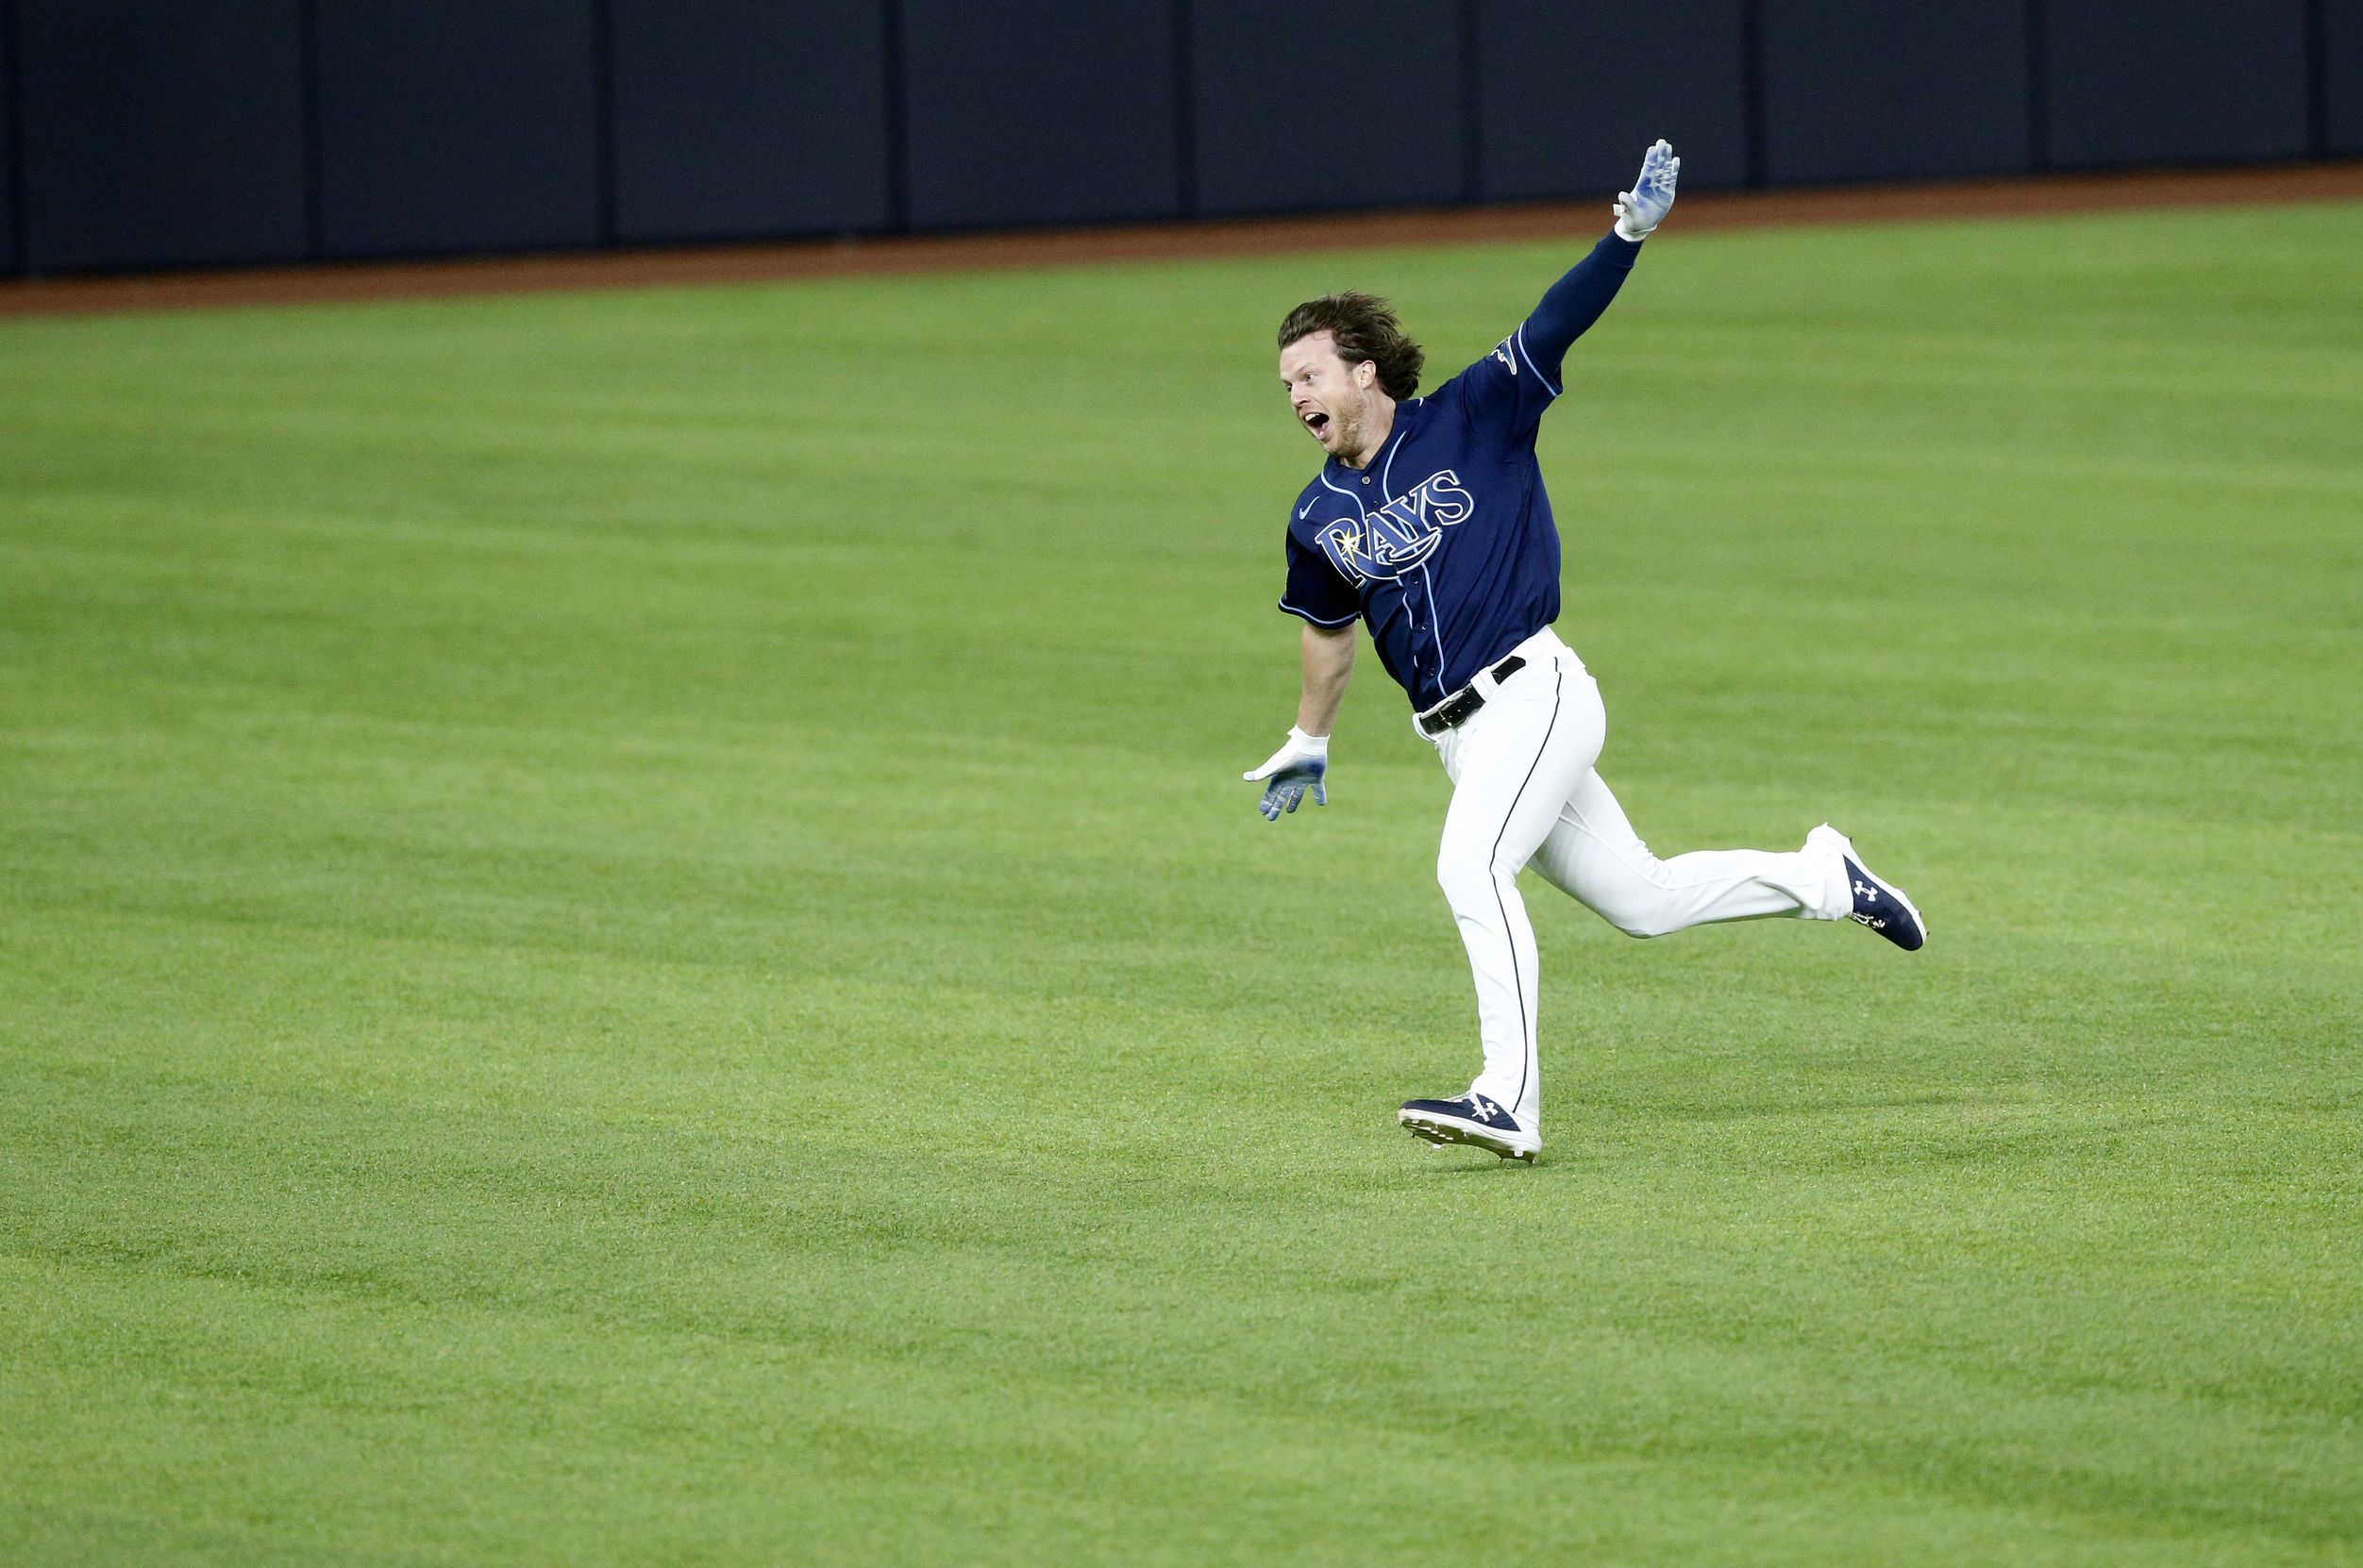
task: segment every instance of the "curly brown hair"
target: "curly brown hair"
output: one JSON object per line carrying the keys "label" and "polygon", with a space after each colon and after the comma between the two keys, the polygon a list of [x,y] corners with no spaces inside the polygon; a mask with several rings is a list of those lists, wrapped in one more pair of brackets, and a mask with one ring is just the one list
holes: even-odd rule
{"label": "curly brown hair", "polygon": [[1375,363],[1380,383],[1390,397],[1401,402],[1416,393],[1424,362],[1424,350],[1405,334],[1388,301],[1362,292],[1332,293],[1299,305],[1286,315],[1279,330],[1278,346],[1282,349],[1304,338],[1325,330],[1332,333],[1337,355],[1349,365],[1364,362]]}

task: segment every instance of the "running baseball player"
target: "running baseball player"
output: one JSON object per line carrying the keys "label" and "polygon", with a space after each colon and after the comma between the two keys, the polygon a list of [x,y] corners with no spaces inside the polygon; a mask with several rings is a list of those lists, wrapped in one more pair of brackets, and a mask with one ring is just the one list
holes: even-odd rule
{"label": "running baseball player", "polygon": [[1848,838],[1824,823],[1793,853],[1737,850],[1653,857],[1594,767],[1604,740],[1605,713],[1594,677],[1551,627],[1560,610],[1560,543],[1534,450],[1540,418],[1560,393],[1564,355],[1607,308],[1675,198],[1680,161],[1663,140],[1648,150],[1634,188],[1617,198],[1615,225],[1498,347],[1424,397],[1417,394],[1424,357],[1383,299],[1347,292],[1294,309],[1281,325],[1279,371],[1296,418],[1328,456],[1320,473],[1297,497],[1287,526],[1285,591],[1278,608],[1301,619],[1302,695],[1285,744],[1244,778],[1265,785],[1258,809],[1275,823],[1309,794],[1325,806],[1328,742],[1355,657],[1354,623],[1364,622],[1385,671],[1409,693],[1417,730],[1432,742],[1452,784],[1436,872],[1466,944],[1477,993],[1483,1066],[1465,1094],[1404,1103],[1398,1123],[1429,1143],[1475,1144],[1509,1159],[1532,1161],[1541,1145],[1536,945],[1516,879],[1525,866],[1634,937],[1658,936],[1702,924],[1776,916],[1859,922],[1907,951],[1923,946],[1927,926],[1902,890],[1869,872]]}

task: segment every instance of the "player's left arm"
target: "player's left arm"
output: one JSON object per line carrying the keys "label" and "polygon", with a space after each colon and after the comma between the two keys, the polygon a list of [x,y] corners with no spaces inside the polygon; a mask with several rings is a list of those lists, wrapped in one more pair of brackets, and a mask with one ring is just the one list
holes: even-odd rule
{"label": "player's left arm", "polygon": [[1620,193],[1614,207],[1617,217],[1614,229],[1595,245],[1590,253],[1549,290],[1515,337],[1529,366],[1556,392],[1567,349],[1603,314],[1616,296],[1637,258],[1642,241],[1662,223],[1673,205],[1681,160],[1662,138],[1648,150],[1633,190]]}

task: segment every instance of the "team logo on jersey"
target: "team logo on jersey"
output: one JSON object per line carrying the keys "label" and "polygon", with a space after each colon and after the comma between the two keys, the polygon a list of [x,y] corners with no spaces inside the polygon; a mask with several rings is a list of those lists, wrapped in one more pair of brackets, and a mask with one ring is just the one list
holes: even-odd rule
{"label": "team logo on jersey", "polygon": [[1392,580],[1426,562],[1441,542],[1444,528],[1459,524],[1474,513],[1473,500],[1452,471],[1444,469],[1400,497],[1361,520],[1331,522],[1318,535],[1318,542],[1332,564],[1356,586],[1372,579]]}
{"label": "team logo on jersey", "polygon": [[1491,351],[1490,358],[1500,360],[1513,377],[1517,376],[1518,371],[1516,358],[1513,352],[1513,338],[1505,338],[1496,349]]}

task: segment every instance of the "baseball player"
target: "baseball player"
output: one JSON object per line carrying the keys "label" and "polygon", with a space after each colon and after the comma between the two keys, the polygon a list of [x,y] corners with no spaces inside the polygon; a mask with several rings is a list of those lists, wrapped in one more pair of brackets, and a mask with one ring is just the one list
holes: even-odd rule
{"label": "baseball player", "polygon": [[1560,544],[1534,451],[1539,421],[1559,394],[1567,349],[1607,308],[1674,200],[1680,161],[1662,140],[1647,151],[1637,181],[1614,203],[1615,225],[1499,346],[1427,395],[1416,396],[1424,357],[1383,301],[1353,292],[1309,301],[1289,313],[1279,331],[1279,370],[1297,421],[1328,455],[1319,475],[1296,497],[1286,527],[1286,586],[1278,608],[1300,619],[1302,686],[1297,719],[1283,746],[1244,778],[1265,785],[1258,809],[1275,823],[1308,792],[1325,806],[1328,742],[1355,657],[1354,623],[1364,622],[1384,669],[1409,694],[1417,730],[1433,743],[1453,786],[1436,871],[1468,952],[1477,995],[1483,1066],[1465,1094],[1403,1104],[1398,1123],[1429,1143],[1471,1144],[1529,1162],[1541,1147],[1536,946],[1516,879],[1525,866],[1634,937],[1658,936],[1701,924],[1776,916],[1859,922],[1907,951],[1923,946],[1927,926],[1902,891],[1869,872],[1847,837],[1822,824],[1795,853],[1737,850],[1653,857],[1594,767],[1604,739],[1605,714],[1594,677],[1551,626],[1559,612]]}

